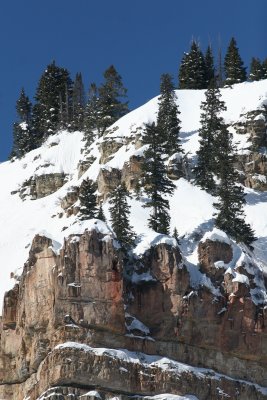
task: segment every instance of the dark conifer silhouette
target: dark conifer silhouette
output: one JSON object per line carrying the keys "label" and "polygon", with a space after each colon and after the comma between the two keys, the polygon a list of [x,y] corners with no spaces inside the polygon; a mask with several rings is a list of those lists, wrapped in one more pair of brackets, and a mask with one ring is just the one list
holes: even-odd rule
{"label": "dark conifer silhouette", "polygon": [[206,71],[205,60],[203,54],[195,40],[194,42],[193,40],[190,51],[189,53],[185,53],[183,58],[181,62],[179,73],[179,89],[203,89],[207,87],[206,80]]}
{"label": "dark conifer silhouette", "polygon": [[169,224],[170,220],[169,211],[169,203],[165,196],[167,194],[172,194],[175,186],[166,175],[166,167],[162,158],[163,148],[162,138],[159,130],[155,123],[145,125],[146,129],[142,138],[144,144],[148,144],[148,149],[145,151],[144,156],[146,160],[142,167],[143,171],[143,185],[144,191],[148,197],[148,201],[144,206],[152,209],[149,220],[149,227],[157,232],[167,234],[169,233]]}
{"label": "dark conifer silhouette", "polygon": [[74,81],[72,95],[72,115],[71,126],[74,131],[77,130],[81,131],[84,130],[84,120],[85,98],[84,87],[81,73],[77,73]]}
{"label": "dark conifer silhouette", "polygon": [[97,217],[97,206],[96,197],[95,193],[97,189],[97,185],[93,181],[88,178],[84,180],[83,180],[82,184],[81,184],[79,196],[80,204],[80,210],[79,217],[81,220],[85,220],[95,218]]}
{"label": "dark conifer silhouette", "polygon": [[251,81],[258,81],[262,79],[264,79],[264,68],[261,62],[258,58],[254,58],[254,56],[251,61],[249,77],[250,82]]}
{"label": "dark conifer silhouette", "polygon": [[209,45],[206,52],[205,57],[205,72],[206,86],[207,88],[214,84],[215,76],[214,58],[213,55],[211,46]]}
{"label": "dark conifer silhouette", "polygon": [[225,85],[232,85],[232,84],[244,82],[246,79],[246,68],[242,65],[244,65],[239,53],[239,51],[235,38],[232,38],[231,40],[225,56],[224,63],[225,74],[226,78],[225,81]]}
{"label": "dark conifer silhouette", "polygon": [[134,242],[135,234],[132,227],[129,222],[130,208],[128,204],[127,199],[130,197],[128,192],[124,183],[121,183],[110,195],[110,215],[112,227],[115,233],[118,240],[122,246],[123,250],[126,251],[130,249]]}
{"label": "dark conifer silhouette", "polygon": [[244,190],[241,184],[238,184],[239,178],[238,173],[235,169],[234,166],[236,162],[236,152],[232,142],[232,135],[224,124],[221,129],[216,141],[216,145],[218,150],[218,154],[219,158],[217,174],[219,181],[217,191],[218,201],[214,203],[214,207],[218,210],[215,219],[215,225],[237,241],[238,242],[242,242],[249,246],[256,239],[254,233],[249,224],[246,224],[244,217],[244,211],[243,207],[245,203],[245,199]]}
{"label": "dark conifer silhouette", "polygon": [[97,216],[97,218],[105,222],[106,222],[106,218],[104,212],[102,204],[102,203],[101,201],[99,208]]}
{"label": "dark conifer silhouette", "polygon": [[180,129],[180,123],[179,116],[180,112],[176,103],[176,96],[173,83],[172,78],[169,74],[163,74],[161,77],[160,91],[159,104],[159,108],[157,120],[157,125],[160,132],[159,134],[162,136],[163,146],[163,151],[169,156],[170,156],[178,152],[182,152],[179,135]]}
{"label": "dark conifer silhouette", "polygon": [[96,136],[96,130],[97,132],[100,110],[98,92],[97,86],[94,82],[90,86],[88,100],[87,104],[85,108],[84,125],[85,137],[84,135],[85,144],[85,148],[88,149],[88,148],[93,142]]}
{"label": "dark conifer silhouette", "polygon": [[99,135],[103,135],[106,129],[123,116],[128,113],[128,101],[125,101],[127,95],[127,91],[123,85],[121,76],[118,73],[112,64],[104,73],[104,82],[99,88],[99,93],[98,116],[97,127]]}
{"label": "dark conifer silhouette", "polygon": [[173,237],[176,241],[179,246],[180,244],[179,237],[177,228],[175,226],[173,233]]}
{"label": "dark conifer silhouette", "polygon": [[60,128],[69,128],[72,118],[72,82],[69,76],[69,72],[64,68],[56,66],[55,62],[48,65],[41,77],[38,85],[35,97],[36,103],[33,108],[33,115],[34,129],[39,138],[40,142],[50,135],[56,133]]}
{"label": "dark conifer silhouette", "polygon": [[214,86],[208,89],[205,94],[206,99],[201,104],[202,113],[200,122],[201,126],[199,133],[200,140],[199,141],[200,146],[197,152],[198,159],[196,167],[194,168],[195,178],[195,183],[209,192],[214,194],[216,187],[214,176],[216,172],[218,161],[216,143],[216,138],[224,127],[224,122],[220,112],[226,110],[224,102],[220,100],[221,96],[219,89]]}
{"label": "dark conifer silhouette", "polygon": [[28,96],[26,96],[24,89],[22,89],[18,100],[16,104],[16,109],[17,113],[18,121],[14,123],[13,128],[13,146],[11,155],[20,158],[28,152],[36,147],[32,126],[32,105],[30,101]]}

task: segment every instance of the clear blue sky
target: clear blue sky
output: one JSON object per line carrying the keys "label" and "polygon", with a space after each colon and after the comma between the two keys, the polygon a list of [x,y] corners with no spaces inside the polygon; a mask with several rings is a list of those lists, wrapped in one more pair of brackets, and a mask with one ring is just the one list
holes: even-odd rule
{"label": "clear blue sky", "polygon": [[12,124],[15,119],[15,104],[22,86],[28,95],[33,98],[36,86],[41,74],[48,63],[55,59],[57,64],[68,68],[73,77],[78,72],[82,72],[86,89],[92,81],[100,83],[103,71],[113,63],[121,75],[128,92],[131,108],[135,108],[159,93],[159,76],[164,72],[172,73],[177,83],[177,71],[183,52],[188,50],[192,38],[198,39],[204,51],[210,41],[216,51],[219,35],[224,52],[231,37],[235,35],[242,59],[248,66],[252,56],[257,56],[262,59],[267,57],[267,30],[266,26],[267,14],[267,0],[226,0],[222,1],[210,0],[48,0],[8,0],[1,3],[0,25],[1,82],[0,87],[0,161],[5,160],[10,152],[12,140]]}

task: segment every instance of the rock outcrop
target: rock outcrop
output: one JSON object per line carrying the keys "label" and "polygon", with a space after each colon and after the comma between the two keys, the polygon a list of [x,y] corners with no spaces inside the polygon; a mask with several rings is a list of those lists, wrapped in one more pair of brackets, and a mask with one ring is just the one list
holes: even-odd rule
{"label": "rock outcrop", "polygon": [[[144,255],[125,265],[119,249],[114,246],[112,237],[99,233],[97,229],[68,237],[58,255],[54,250],[52,240],[43,236],[35,236],[20,282],[5,297],[3,317],[1,323],[0,380],[0,398],[7,400],[35,400],[44,393],[43,398],[82,399],[91,390],[98,390],[103,399],[108,399],[112,392],[127,400],[130,395],[151,396],[158,393],[185,394],[194,394],[200,399],[220,399],[221,393],[225,393],[230,398],[248,399],[267,399],[267,392],[262,388],[267,386],[267,334],[265,323],[267,316],[263,303],[255,304],[253,294],[256,287],[255,280],[256,267],[245,262],[235,266],[231,273],[221,267],[234,260],[231,245],[210,240],[199,244],[200,270],[194,272],[211,284],[194,284],[192,272],[184,263],[179,248],[161,242],[147,250]],[[212,368],[223,375],[204,368]],[[261,278],[258,271],[257,280]]]}
{"label": "rock outcrop", "polygon": [[101,144],[100,148],[101,154],[100,163],[103,164],[107,163],[112,157],[112,155],[116,153],[123,145],[124,144],[122,138],[118,138],[118,140],[114,139],[113,140],[109,138],[110,139],[104,140]]}
{"label": "rock outcrop", "polygon": [[249,134],[253,150],[257,150],[262,147],[267,147],[267,134],[266,130],[267,112],[267,107],[263,105],[263,107],[253,111],[248,112],[245,114],[241,115],[239,121],[234,124],[233,125],[237,133],[242,134]]}
{"label": "rock outcrop", "polygon": [[23,183],[20,192],[20,198],[24,199],[29,196],[31,200],[42,198],[51,194],[55,192],[65,184],[66,180],[66,175],[62,173],[54,173],[52,174],[37,175],[32,177],[28,180]]}
{"label": "rock outcrop", "polygon": [[136,188],[138,183],[139,183],[142,173],[142,165],[144,162],[144,158],[140,156],[131,156],[128,162],[124,163],[123,170],[122,168],[121,181],[125,183],[127,190],[132,190]]}
{"label": "rock outcrop", "polygon": [[93,163],[95,161],[95,157],[91,156],[92,157],[88,157],[84,160],[81,160],[78,165],[77,167],[78,171],[78,178],[80,178],[88,169]]}
{"label": "rock outcrop", "polygon": [[67,213],[67,216],[75,215],[78,213],[79,209],[75,204],[78,200],[79,198],[79,187],[72,187],[67,193],[61,200],[60,204],[62,209]]}
{"label": "rock outcrop", "polygon": [[233,252],[232,247],[228,244],[223,242],[217,241],[213,241],[208,239],[204,242],[200,242],[198,248],[198,257],[201,271],[211,278],[213,282],[221,283],[222,282],[225,270],[223,266],[231,261],[233,257]]}
{"label": "rock outcrop", "polygon": [[240,120],[232,125],[238,134],[244,134],[248,135],[250,144],[244,153],[239,154],[236,166],[240,173],[240,180],[245,186],[256,190],[265,191],[267,190],[267,159],[266,155],[267,143],[267,109],[265,105],[263,107],[240,116]]}
{"label": "rock outcrop", "polygon": [[108,196],[109,193],[116,188],[121,182],[121,171],[118,169],[113,168],[105,169],[107,168],[102,168],[99,173],[97,181],[98,183],[98,191],[101,195],[102,199],[105,200]]}
{"label": "rock outcrop", "polygon": [[267,190],[267,158],[266,154],[255,152],[251,152],[248,154],[238,155],[238,161],[236,166],[239,171],[241,171],[241,181],[245,186],[256,190],[265,191]]}

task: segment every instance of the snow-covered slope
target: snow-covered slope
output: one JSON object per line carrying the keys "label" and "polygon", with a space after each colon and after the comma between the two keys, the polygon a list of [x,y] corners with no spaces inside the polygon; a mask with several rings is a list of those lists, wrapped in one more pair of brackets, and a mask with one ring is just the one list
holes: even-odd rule
{"label": "snow-covered slope", "polygon": [[[0,239],[0,310],[4,293],[13,286],[14,280],[10,279],[10,272],[19,272],[27,258],[30,244],[35,234],[44,233],[53,238],[59,247],[65,237],[71,233],[91,226],[92,224],[80,226],[75,217],[58,217],[61,211],[60,201],[71,187],[78,184],[87,176],[96,180],[101,167],[99,148],[102,138],[92,145],[90,154],[97,158],[86,173],[79,180],[77,166],[79,161],[83,159],[82,148],[84,144],[81,132],[59,132],[57,135],[50,137],[42,147],[27,154],[23,159],[0,164],[0,220],[1,224]],[[214,198],[182,178],[176,182],[176,191],[170,200],[171,210],[171,228],[177,227],[179,234],[183,237],[181,249],[192,265],[196,262],[194,237],[199,237],[213,228],[212,216],[214,212],[212,205]],[[134,137],[143,127],[145,123],[156,120],[158,99],[154,98],[146,104],[128,114],[115,123],[116,129],[111,129],[105,138],[125,143],[105,166],[105,168],[121,168],[131,155],[142,153],[142,149],[136,150],[133,144],[125,141],[125,138]],[[227,123],[235,122],[246,112],[254,110],[267,103],[267,81],[244,83],[222,90],[222,99],[226,102],[227,108],[224,117]],[[204,91],[182,90],[177,92],[179,106],[181,113],[182,129],[181,136],[184,149],[192,158],[198,148],[198,134],[200,114],[200,104],[204,99]],[[255,245],[255,254],[262,266],[267,272],[267,200],[266,193],[259,193],[246,189],[248,202],[246,208],[247,220],[252,226],[259,238]],[[18,193],[10,194],[20,188],[24,181],[35,175],[51,174],[49,173],[65,173],[67,177],[65,185],[50,196],[35,200],[26,199],[22,201]],[[152,241],[169,240],[161,235],[157,235],[145,227],[149,211],[143,208],[139,201],[131,199],[132,213],[131,222],[140,238],[136,251],[140,253],[150,246]],[[240,141],[239,152],[246,144],[246,136],[235,134],[235,141]],[[103,208],[108,215],[108,203]]]}

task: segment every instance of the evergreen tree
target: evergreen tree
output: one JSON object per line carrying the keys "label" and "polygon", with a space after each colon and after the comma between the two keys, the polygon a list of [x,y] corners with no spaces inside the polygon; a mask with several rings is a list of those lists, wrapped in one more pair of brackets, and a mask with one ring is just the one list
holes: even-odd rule
{"label": "evergreen tree", "polygon": [[205,63],[206,81],[206,86],[207,88],[214,82],[215,76],[214,59],[211,46],[209,45],[206,52],[205,57]]}
{"label": "evergreen tree", "polygon": [[190,54],[188,53],[184,53],[184,55],[183,55],[179,69],[178,79],[179,81],[179,89],[188,89],[189,81],[190,77],[189,72],[190,58]]}
{"label": "evergreen tree", "polygon": [[97,214],[97,206],[96,197],[95,193],[97,189],[97,185],[93,181],[88,178],[84,180],[83,181],[80,188],[79,198],[81,206],[80,207],[80,220],[86,220],[94,218],[96,218]]}
{"label": "evergreen tree", "polygon": [[39,147],[43,142],[47,134],[45,136],[45,129],[40,127],[42,126],[43,128],[42,114],[42,108],[40,104],[39,103],[35,103],[32,108],[32,125],[34,133],[35,139],[36,147]]}
{"label": "evergreen tree", "polygon": [[87,148],[93,143],[95,136],[95,131],[98,127],[100,108],[99,102],[98,91],[97,87],[95,83],[91,83],[89,91],[88,100],[85,110],[84,124],[85,138],[86,145],[84,146]]}
{"label": "evergreen tree", "polygon": [[55,62],[50,63],[41,77],[38,85],[35,97],[36,103],[33,109],[33,113],[34,129],[39,138],[40,142],[48,136],[55,133],[59,129],[68,127],[72,118],[72,83],[69,76],[69,73],[66,69],[56,66]]}
{"label": "evergreen tree", "polygon": [[106,219],[102,205],[102,203],[101,201],[99,208],[97,218],[103,221],[104,222],[106,222]]}
{"label": "evergreen tree", "polygon": [[254,56],[251,61],[249,79],[251,81],[258,81],[262,79],[264,75],[263,66],[261,62],[258,58],[254,58]]}
{"label": "evergreen tree", "polygon": [[164,195],[173,193],[175,185],[166,177],[166,167],[162,158],[163,151],[164,152],[161,133],[155,123],[147,124],[142,140],[143,143],[149,145],[144,154],[146,161],[142,166],[143,171],[142,174],[142,178],[144,190],[148,197],[148,202],[143,206],[152,208],[152,212],[149,219],[149,227],[157,232],[167,234],[169,233],[169,223],[170,219],[169,214],[169,202],[164,196]]}
{"label": "evergreen tree", "polygon": [[224,79],[224,74],[222,62],[222,54],[221,45],[219,46],[218,55],[218,64],[216,72],[215,79],[217,85],[220,89],[223,85]]}
{"label": "evergreen tree", "polygon": [[267,57],[262,63],[263,79],[267,79]]}
{"label": "evergreen tree", "polygon": [[132,227],[129,222],[130,208],[126,199],[129,198],[129,194],[124,183],[115,188],[110,197],[110,214],[112,226],[118,240],[121,244],[124,251],[126,251],[133,245],[135,234]]}
{"label": "evergreen tree", "polygon": [[163,74],[161,77],[160,91],[159,104],[159,108],[157,120],[157,124],[163,139],[164,143],[164,152],[169,156],[170,156],[178,152],[182,152],[179,136],[180,128],[180,121],[178,117],[180,113],[176,104],[176,95],[174,90],[174,86],[172,78],[169,74]]}
{"label": "evergreen tree", "polygon": [[232,134],[227,129],[226,125],[222,125],[219,134],[217,138],[216,143],[218,149],[219,159],[217,174],[219,181],[218,189],[217,190],[218,200],[213,206],[218,210],[215,221],[215,225],[237,241],[238,242],[242,242],[250,246],[252,242],[256,239],[250,225],[246,224],[244,220],[244,213],[243,206],[245,203],[245,197],[243,187],[237,183],[239,178],[238,173],[233,166],[236,162],[236,153],[232,141]]}
{"label": "evergreen tree", "polygon": [[67,129],[70,131],[72,130],[73,112],[73,105],[72,107],[73,99],[73,83],[70,77],[66,77],[66,80],[64,84],[64,91],[59,92],[59,121],[57,129]]}
{"label": "evergreen tree", "polygon": [[100,137],[104,133],[106,129],[129,111],[128,106],[128,102],[123,101],[126,97],[127,91],[123,85],[121,76],[118,73],[112,64],[104,73],[104,83],[100,86],[99,91],[99,108],[97,126]]}
{"label": "evergreen tree", "polygon": [[134,192],[137,200],[140,200],[141,199],[142,189],[142,178],[138,179],[138,180],[135,185]]}
{"label": "evergreen tree", "polygon": [[226,76],[225,85],[232,85],[232,84],[244,82],[246,79],[246,69],[243,65],[243,62],[239,54],[239,51],[236,43],[236,39],[232,38],[226,53],[224,61],[225,75]]}
{"label": "evergreen tree", "polygon": [[185,53],[183,58],[181,62],[179,73],[179,89],[202,89],[206,88],[206,71],[205,60],[203,54],[200,49],[197,43],[193,41],[191,46],[190,53]]}
{"label": "evergreen tree", "polygon": [[72,120],[71,124],[73,130],[77,130],[82,131],[84,128],[84,118],[85,98],[84,87],[81,73],[77,73],[75,79],[73,86],[72,99]]}
{"label": "evergreen tree", "polygon": [[219,89],[214,86],[208,89],[205,94],[206,100],[200,104],[202,112],[200,122],[201,126],[199,133],[200,141],[199,139],[200,146],[197,152],[198,160],[196,167],[194,168],[195,178],[195,183],[204,189],[211,193],[215,193],[216,186],[214,178],[214,173],[216,173],[217,166],[216,147],[216,139],[224,125],[224,121],[220,114],[226,109],[224,102],[220,100],[221,95]]}
{"label": "evergreen tree", "polygon": [[25,154],[36,147],[33,137],[32,124],[32,105],[28,97],[25,93],[24,89],[22,89],[18,100],[16,104],[16,108],[18,120],[18,122],[15,122],[13,128],[13,144],[12,155],[21,158]]}
{"label": "evergreen tree", "polygon": [[173,237],[176,241],[179,246],[180,244],[179,237],[177,228],[175,226],[173,233]]}

